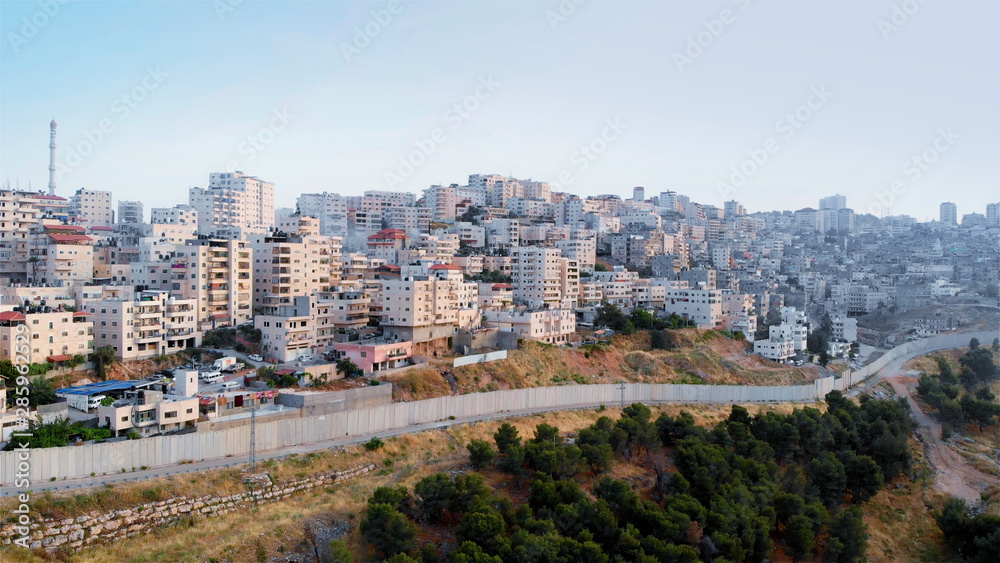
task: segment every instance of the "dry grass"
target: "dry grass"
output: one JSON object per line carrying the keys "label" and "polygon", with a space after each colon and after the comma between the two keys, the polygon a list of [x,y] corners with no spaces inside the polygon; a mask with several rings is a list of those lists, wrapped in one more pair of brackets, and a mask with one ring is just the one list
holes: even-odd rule
{"label": "dry grass", "polygon": [[393,384],[393,397],[395,401],[411,401],[432,398],[451,394],[451,388],[443,376],[440,370],[430,367],[407,370],[403,372],[384,377],[383,380]]}
{"label": "dry grass", "polygon": [[800,384],[814,380],[821,375],[815,366],[792,367],[774,363],[747,352],[746,342],[726,338],[716,332],[690,329],[670,332],[676,346],[673,350],[650,350],[649,333],[641,332],[628,336],[616,335],[612,344],[577,348],[562,348],[526,340],[521,348],[510,352],[507,360],[461,367],[453,370],[459,393],[465,393],[575,383],[612,383],[622,381],[650,383],[695,383],[765,385]]}
{"label": "dry grass", "polygon": [[[255,561],[260,548],[270,557],[295,549],[304,542],[303,522],[319,513],[329,513],[356,529],[368,497],[376,487],[384,485],[412,486],[423,477],[444,470],[468,470],[466,443],[474,439],[490,439],[501,421],[490,421],[388,438],[384,448],[370,453],[360,445],[268,462],[268,471],[280,480],[302,477],[332,470],[340,470],[371,462],[378,464],[383,470],[324,490],[316,490],[281,502],[262,505],[254,510],[211,518],[196,518],[112,544],[56,554],[60,560],[79,562],[129,561],[137,563],[158,561],[199,562],[208,560]],[[95,510],[121,509],[148,502],[145,491],[156,490],[164,498],[181,495],[229,494],[244,490],[239,469],[234,468],[113,486],[79,495],[60,493],[39,497],[32,507],[36,515],[67,517]],[[591,424],[601,416],[620,417],[620,408],[606,408],[547,413],[504,420],[517,427],[523,437],[532,437],[535,426],[542,423],[552,424],[571,434]],[[686,409],[699,424],[712,425],[726,418],[731,410],[729,405],[670,405],[651,405],[654,418],[663,412],[675,416]],[[641,471],[622,463],[614,474],[644,487],[652,485]],[[0,548],[0,561],[37,561],[41,559],[9,546]],[[744,405],[752,414],[763,411],[790,412],[796,405],[755,405]],[[360,534],[350,533],[345,539],[355,553],[361,553]],[[0,503],[0,511],[11,509],[9,499]],[[498,487],[505,478],[494,475],[491,482]],[[84,501],[85,497],[95,497],[105,491],[100,500]]]}

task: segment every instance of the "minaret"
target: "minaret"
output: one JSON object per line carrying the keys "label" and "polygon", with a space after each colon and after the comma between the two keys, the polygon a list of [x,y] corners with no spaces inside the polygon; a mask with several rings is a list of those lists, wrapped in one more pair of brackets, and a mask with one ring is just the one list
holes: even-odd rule
{"label": "minaret", "polygon": [[55,177],[56,163],[56,132],[57,124],[55,120],[53,119],[50,124],[50,142],[49,146],[50,150],[49,179],[48,185],[49,195],[55,195],[56,185]]}

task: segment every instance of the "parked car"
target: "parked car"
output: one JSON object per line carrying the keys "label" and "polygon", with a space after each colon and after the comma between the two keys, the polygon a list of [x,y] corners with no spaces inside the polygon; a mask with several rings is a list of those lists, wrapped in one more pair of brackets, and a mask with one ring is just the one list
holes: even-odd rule
{"label": "parked car", "polygon": [[237,362],[222,370],[225,373],[235,373],[245,368],[247,366],[241,362]]}
{"label": "parked car", "polygon": [[251,360],[261,362],[263,361],[263,357],[259,354],[252,354],[247,357]]}
{"label": "parked car", "polygon": [[306,354],[299,355],[297,359],[301,361],[310,361],[313,359],[313,355],[308,353]]}

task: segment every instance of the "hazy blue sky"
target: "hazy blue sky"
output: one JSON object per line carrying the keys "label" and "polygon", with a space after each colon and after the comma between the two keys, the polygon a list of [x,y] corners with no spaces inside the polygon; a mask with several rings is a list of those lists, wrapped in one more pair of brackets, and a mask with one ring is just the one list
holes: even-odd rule
{"label": "hazy blue sky", "polygon": [[[207,184],[208,173],[234,167],[276,183],[278,204],[291,206],[299,192],[327,190],[349,194],[390,187],[418,192],[433,183],[465,183],[468,173],[500,173],[552,181],[571,175],[563,189],[583,195],[614,193],[630,196],[632,186],[644,185],[649,196],[670,188],[712,205],[735,197],[752,211],[816,206],[818,197],[841,192],[858,212],[876,210],[891,198],[891,212],[935,218],[941,200],[957,201],[960,213],[984,212],[987,201],[998,201],[1000,4],[994,0],[844,0],[837,2],[738,0],[639,2],[597,0],[404,2],[383,26],[372,13],[386,10],[391,2],[221,2],[69,2],[49,17],[37,2],[0,2],[0,178],[42,189],[47,182],[49,119],[59,121],[59,193],[67,197],[78,187],[112,190],[116,199],[142,199],[148,207],[187,203],[187,187]],[[768,158],[737,188],[731,170],[750,158],[749,150]],[[417,149],[418,140],[430,154],[410,171],[399,163]],[[934,163],[926,167],[909,160],[927,150]],[[452,108],[464,101],[475,110],[461,115]],[[780,121],[799,108],[803,122]],[[600,154],[583,155],[579,147],[591,144]],[[706,47],[683,54],[698,37]],[[824,101],[810,93],[814,89],[831,93]],[[249,136],[266,142],[252,151]]]}

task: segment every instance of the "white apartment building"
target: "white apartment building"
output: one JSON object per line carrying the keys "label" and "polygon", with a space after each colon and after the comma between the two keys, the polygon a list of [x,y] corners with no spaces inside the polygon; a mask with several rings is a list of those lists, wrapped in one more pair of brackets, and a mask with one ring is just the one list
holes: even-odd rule
{"label": "white apartment building", "polygon": [[121,200],[118,204],[118,209],[117,222],[121,224],[140,224],[144,223],[144,207],[142,201],[135,201]]}
{"label": "white apartment building", "polygon": [[172,297],[169,293],[161,291],[142,291],[135,294],[134,298],[115,298],[86,301],[83,308],[89,313],[94,324],[94,347],[111,346],[117,358],[125,360],[140,360],[173,353],[200,345],[202,334],[198,327],[196,306],[197,300]]}
{"label": "white apartment building", "polygon": [[219,235],[241,238],[244,234],[255,233],[265,233],[276,225],[273,183],[238,172],[211,173],[208,188],[192,187],[189,191],[189,205],[198,211],[199,235]]}
{"label": "white apartment building", "polygon": [[486,325],[515,333],[520,338],[535,340],[555,344],[560,344],[568,342],[576,331],[576,320],[574,311],[570,309],[549,309],[538,311],[491,310],[483,312],[486,319]]}
{"label": "white apartment building", "polygon": [[792,340],[776,340],[771,338],[764,340],[758,340],[754,342],[754,353],[776,362],[786,362],[795,356],[795,349]]}
{"label": "white apartment building", "polygon": [[511,259],[511,271],[513,279],[515,301],[531,308],[539,308],[543,307],[572,309],[576,307],[579,296],[579,263],[574,259],[563,257],[559,249],[535,247],[518,247],[513,249]]}
{"label": "white apartment building", "polygon": [[671,284],[661,283],[666,286],[664,306],[664,311],[668,314],[676,314],[692,322],[699,328],[714,328],[722,326],[722,291],[717,289],[694,289],[678,287],[683,284]]}
{"label": "white apartment building", "polygon": [[580,272],[593,273],[596,265],[596,259],[597,241],[595,237],[589,238],[574,238],[556,241],[554,246],[561,251],[562,255],[566,257],[577,261]]}
{"label": "white apartment building", "polygon": [[139,389],[135,391],[125,393],[125,397],[117,400],[108,406],[99,406],[97,410],[98,426],[112,430],[114,436],[124,436],[133,430],[144,437],[180,430],[186,427],[194,426],[199,416],[199,397],[166,395],[161,392],[148,389]]}
{"label": "white apartment building", "polygon": [[262,332],[262,348],[268,361],[290,362],[303,355],[318,355],[333,349],[336,334],[363,327],[368,324],[370,299],[364,293],[355,291],[336,291],[305,296],[295,296],[290,303],[275,304],[265,307],[262,313],[255,316],[253,325]]}
{"label": "white apartment building", "polygon": [[297,206],[300,214],[319,218],[320,234],[326,236],[346,236],[348,231],[348,199],[339,194],[323,192],[324,193],[302,194],[297,200]]}
{"label": "white apartment building", "polygon": [[459,202],[457,195],[457,185],[448,186],[434,185],[429,188],[424,190],[424,204],[431,214],[431,219],[435,221],[454,221],[456,212],[456,206]]}
{"label": "white apartment building", "polygon": [[857,340],[857,319],[835,314],[831,319],[832,323],[831,334],[832,339],[838,341],[851,343]]}
{"label": "white apartment building", "polygon": [[110,191],[87,190],[80,187],[69,200],[69,214],[76,217],[78,221],[89,227],[112,227],[114,223],[114,213],[112,205],[112,196]]}

